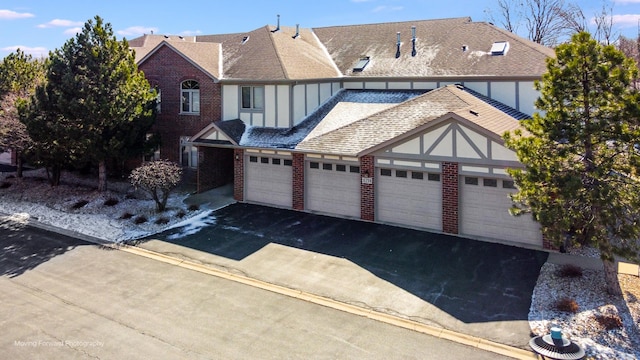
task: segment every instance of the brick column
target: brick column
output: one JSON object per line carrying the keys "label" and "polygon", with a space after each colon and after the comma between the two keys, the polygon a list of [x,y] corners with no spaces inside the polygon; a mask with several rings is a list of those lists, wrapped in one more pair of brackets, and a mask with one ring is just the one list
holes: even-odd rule
{"label": "brick column", "polygon": [[304,154],[300,153],[293,153],[292,166],[292,181],[293,185],[292,192],[293,200],[292,209],[301,211],[305,209],[304,200],[305,179],[304,175],[305,169],[305,159]]}
{"label": "brick column", "polygon": [[458,234],[458,226],[459,214],[458,210],[459,202],[459,182],[458,163],[452,162],[442,162],[442,216],[443,232],[454,234]]}
{"label": "brick column", "polygon": [[364,156],[360,158],[361,190],[361,220],[375,221],[375,196],[373,179],[375,178],[374,156]]}
{"label": "brick column", "polygon": [[237,201],[244,201],[244,149],[234,149],[234,199]]}

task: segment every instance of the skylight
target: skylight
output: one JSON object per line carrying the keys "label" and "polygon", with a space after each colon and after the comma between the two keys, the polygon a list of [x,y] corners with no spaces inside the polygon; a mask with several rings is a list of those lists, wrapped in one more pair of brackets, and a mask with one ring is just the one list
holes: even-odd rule
{"label": "skylight", "polygon": [[500,42],[495,42],[493,43],[490,51],[491,55],[497,56],[498,55],[506,55],[506,54],[509,49],[509,43],[506,41],[498,41]]}
{"label": "skylight", "polygon": [[366,67],[370,60],[370,58],[368,57],[362,57],[353,69],[354,72],[359,72],[363,71],[365,67]]}

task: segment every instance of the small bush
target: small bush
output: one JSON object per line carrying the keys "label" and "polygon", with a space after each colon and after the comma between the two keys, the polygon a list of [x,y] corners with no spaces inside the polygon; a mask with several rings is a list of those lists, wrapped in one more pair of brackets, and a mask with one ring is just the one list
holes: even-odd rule
{"label": "small bush", "polygon": [[155,222],[155,224],[161,225],[169,223],[169,219],[165,217],[159,217]]}
{"label": "small bush", "polygon": [[11,183],[9,182],[1,182],[0,185],[0,189],[5,189],[10,187],[11,185]]}
{"label": "small bush", "polygon": [[199,210],[199,205],[195,204],[193,204],[188,207],[188,211],[195,211]]}
{"label": "small bush", "polygon": [[182,209],[181,209],[176,213],[176,217],[180,218],[184,218],[182,217],[186,216],[186,212]]}
{"label": "small bush", "polygon": [[15,175],[11,174],[12,175],[9,175],[5,178],[8,179],[15,179],[16,178]]}
{"label": "small bush", "polygon": [[577,313],[579,309],[579,307],[577,303],[574,299],[566,298],[562,298],[555,303],[555,306],[556,310],[564,312],[573,313]]}
{"label": "small bush", "polygon": [[562,267],[558,270],[558,274],[560,277],[569,278],[574,278],[581,277],[583,274],[583,269],[578,266],[571,264],[567,264],[560,266]]}
{"label": "small bush", "polygon": [[135,194],[129,193],[125,195],[125,199],[129,200],[136,199],[136,198]]}
{"label": "small bush", "polygon": [[89,201],[85,200],[81,200],[79,201],[78,201],[72,205],[72,209],[79,209],[83,207],[89,203]]}
{"label": "small bush", "polygon": [[126,212],[121,215],[120,219],[124,219],[124,220],[132,218],[134,215],[128,212]]}
{"label": "small bush", "polygon": [[119,200],[115,198],[108,198],[104,203],[105,206],[114,206],[118,204],[119,202]]}
{"label": "small bush", "polygon": [[136,224],[140,224],[144,223],[148,221],[147,217],[143,215],[140,215],[134,219],[134,223]]}
{"label": "small bush", "polygon": [[608,331],[622,328],[623,324],[621,318],[616,314],[607,314],[605,315],[595,315],[595,319],[604,329]]}

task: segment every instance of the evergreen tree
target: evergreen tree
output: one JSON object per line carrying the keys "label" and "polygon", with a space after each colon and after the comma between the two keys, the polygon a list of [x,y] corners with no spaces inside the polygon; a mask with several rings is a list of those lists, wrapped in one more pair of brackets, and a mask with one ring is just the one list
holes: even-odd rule
{"label": "evergreen tree", "polygon": [[640,154],[637,147],[640,143],[638,93],[631,85],[638,71],[634,62],[612,46],[603,46],[583,31],[573,36],[571,42],[556,47],[556,58],[547,59],[547,71],[536,85],[541,94],[535,105],[541,112],[522,122],[525,131],[505,135],[506,145],[516,152],[525,169],[510,171],[520,191],[513,196],[515,214],[530,211],[542,226],[543,235],[559,246],[592,244],[601,251],[608,293],[621,294],[615,264],[615,255],[637,259],[639,243],[640,226],[638,209],[640,204],[640,183],[635,170],[640,162]]}
{"label": "evergreen tree", "polygon": [[50,65],[48,69],[46,89],[38,93],[40,97],[35,102],[41,109],[52,112],[50,115],[32,117],[32,121],[61,121],[60,126],[68,127],[69,133],[76,134],[68,145],[74,156],[98,165],[99,173],[98,189],[103,192],[107,187],[107,176],[106,165],[108,160],[132,155],[132,149],[138,149],[142,153],[146,134],[152,125],[155,118],[155,94],[142,72],[138,70],[132,53],[126,40],[118,41],[114,35],[110,24],[106,23],[97,15],[94,20],[86,22],[81,32],[64,44],[62,48],[51,53]]}

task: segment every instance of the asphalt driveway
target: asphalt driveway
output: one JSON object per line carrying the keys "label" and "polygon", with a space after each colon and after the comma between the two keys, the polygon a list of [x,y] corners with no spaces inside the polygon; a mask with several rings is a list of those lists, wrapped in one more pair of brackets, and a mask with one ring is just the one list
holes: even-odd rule
{"label": "asphalt driveway", "polygon": [[511,345],[525,347],[529,336],[527,318],[532,294],[540,269],[549,255],[544,252],[397,227],[240,203],[219,209],[196,225],[170,230],[142,241],[139,246],[192,259],[241,272],[272,282],[394,313],[398,315]]}

